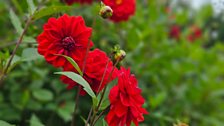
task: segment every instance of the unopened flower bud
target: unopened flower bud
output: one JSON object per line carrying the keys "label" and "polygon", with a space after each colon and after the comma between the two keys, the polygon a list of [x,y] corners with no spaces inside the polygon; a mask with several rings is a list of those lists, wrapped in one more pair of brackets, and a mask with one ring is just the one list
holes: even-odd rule
{"label": "unopened flower bud", "polygon": [[123,50],[119,50],[119,52],[118,50],[114,56],[115,60],[120,61],[124,59],[126,55],[126,52]]}
{"label": "unopened flower bud", "polygon": [[103,5],[100,10],[99,14],[102,18],[107,19],[105,18],[109,18],[113,15],[113,11],[110,6],[107,6]]}

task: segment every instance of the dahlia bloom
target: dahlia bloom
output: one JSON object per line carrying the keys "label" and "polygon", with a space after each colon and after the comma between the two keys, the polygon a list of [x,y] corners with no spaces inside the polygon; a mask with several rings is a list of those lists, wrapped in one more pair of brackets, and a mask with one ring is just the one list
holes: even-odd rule
{"label": "dahlia bloom", "polygon": [[72,5],[74,3],[89,4],[90,4],[94,1],[90,0],[65,0],[65,1],[68,5]]}
{"label": "dahlia bloom", "polygon": [[110,19],[115,22],[127,21],[131,15],[134,15],[136,8],[136,1],[134,0],[103,0],[104,4],[111,7],[113,11],[113,14],[111,18]]}
{"label": "dahlia bloom", "polygon": [[173,25],[170,29],[169,33],[169,37],[171,38],[178,39],[176,40],[180,39],[180,37],[181,31],[179,26],[177,25]]}
{"label": "dahlia bloom", "polygon": [[[115,78],[116,78],[117,72],[118,71],[116,67],[113,68],[113,64],[111,60],[107,57],[106,53],[98,49],[94,49],[96,50],[89,52],[86,62],[85,68],[83,76],[85,80],[89,83],[93,91],[98,93],[100,91],[105,87],[105,85]],[[68,89],[70,89],[77,85],[77,83],[70,79],[64,76],[61,76],[61,80],[66,84],[68,84]],[[72,68],[70,64],[68,67],[65,67],[64,71],[71,71],[76,72],[73,67]],[[103,77],[104,72],[105,70],[105,76],[101,85],[101,81]],[[81,90],[81,94],[84,95],[86,91],[82,90]],[[114,69],[112,74],[111,75],[112,69]],[[82,68],[83,64],[79,66]],[[108,61],[108,66],[107,64]]]}
{"label": "dahlia bloom", "polygon": [[192,42],[198,39],[202,36],[202,32],[200,28],[197,26],[192,26],[190,29],[190,33],[187,38],[188,38],[189,41]]}
{"label": "dahlia bloom", "polygon": [[85,26],[85,22],[81,16],[69,16],[65,14],[57,19],[55,18],[50,18],[47,23],[43,26],[44,31],[37,37],[38,47],[38,52],[45,57],[46,61],[56,67],[61,67],[69,65],[70,63],[63,57],[54,54],[62,54],[68,56],[72,58],[77,62],[83,62],[88,45],[88,42],[90,41],[90,46],[89,48],[93,46],[93,43],[88,39],[90,39],[91,33],[92,33],[92,29],[88,27]]}
{"label": "dahlia bloom", "polygon": [[143,97],[141,95],[141,90],[142,89],[138,88],[138,83],[134,75],[130,73],[130,69],[126,69],[122,67],[119,71],[118,78],[118,84],[111,89],[110,91],[109,98],[111,105],[110,110],[107,116],[106,115],[106,120],[109,126],[130,126],[132,121],[133,121],[136,126],[138,126],[138,123],[143,121],[144,119],[143,114],[147,114],[148,113],[142,106],[145,102]]}

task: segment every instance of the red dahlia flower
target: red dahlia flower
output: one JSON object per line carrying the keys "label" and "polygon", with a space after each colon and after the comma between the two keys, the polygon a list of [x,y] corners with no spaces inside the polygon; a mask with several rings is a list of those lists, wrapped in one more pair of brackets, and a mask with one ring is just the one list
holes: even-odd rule
{"label": "red dahlia flower", "polygon": [[179,26],[177,25],[173,25],[170,29],[169,33],[169,37],[171,38],[178,39],[176,40],[180,39],[180,37],[181,31]]}
{"label": "red dahlia flower", "polygon": [[188,35],[188,39],[191,43],[192,42],[198,39],[202,36],[202,32],[200,28],[197,26],[192,26],[190,29],[190,34]]}
{"label": "red dahlia flower", "polygon": [[[94,49],[96,50],[89,52],[86,63],[85,68],[84,74],[83,76],[87,81],[90,85],[92,89],[94,92],[98,92],[102,90],[105,86],[105,85],[116,77],[118,71],[116,67],[114,69],[113,74],[111,74],[113,68],[113,64],[111,60],[107,57],[106,53],[98,49]],[[70,89],[77,85],[77,83],[68,78],[64,76],[61,76],[61,79],[64,83],[68,84],[68,89]],[[71,65],[69,67],[65,67],[64,71],[72,71],[76,72],[73,67],[72,68]],[[103,77],[104,71],[105,71],[105,76],[102,83],[101,85],[101,81]],[[84,89],[83,91],[82,89],[81,94],[84,95],[85,93]],[[83,66],[79,67],[82,68],[82,67]],[[106,65],[107,66],[107,70],[106,67]],[[108,61],[108,66],[107,64]],[[104,70],[106,69],[106,71]]]}
{"label": "red dahlia flower", "polygon": [[128,20],[131,15],[134,15],[136,8],[136,1],[134,0],[103,0],[104,4],[111,7],[113,11],[113,14],[111,18],[110,19],[115,22],[126,21]]}
{"label": "red dahlia flower", "polygon": [[[92,30],[91,28],[85,26],[85,22],[81,16],[68,16],[66,14],[57,19],[55,18],[50,18],[43,28],[45,30],[37,37],[38,47],[38,52],[45,57],[46,61],[53,65],[53,66],[58,67],[66,66],[70,63],[64,58],[60,56],[54,55],[57,54],[61,54],[66,55],[71,57],[77,62],[83,62],[87,48],[90,36],[91,36]],[[94,45],[91,41],[90,47]]]}
{"label": "red dahlia flower", "polygon": [[143,121],[144,119],[143,114],[147,114],[148,113],[142,106],[145,102],[143,97],[141,95],[141,90],[142,89],[138,88],[138,83],[134,75],[130,73],[130,69],[126,69],[122,67],[121,68],[120,72],[119,70],[118,79],[118,84],[111,89],[110,91],[109,98],[111,105],[110,110],[107,116],[106,115],[106,120],[109,125],[110,126],[130,126],[132,121],[134,122],[136,126],[138,126],[138,123]]}
{"label": "red dahlia flower", "polygon": [[65,1],[68,5],[72,5],[74,3],[89,4],[93,3],[92,2],[92,0],[65,0]]}

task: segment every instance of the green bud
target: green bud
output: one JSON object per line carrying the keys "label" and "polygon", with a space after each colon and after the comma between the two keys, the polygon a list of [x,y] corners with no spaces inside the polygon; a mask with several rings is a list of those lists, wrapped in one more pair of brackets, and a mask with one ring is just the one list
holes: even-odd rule
{"label": "green bud", "polygon": [[126,56],[126,52],[124,50],[120,50],[116,52],[114,56],[115,60],[118,61],[122,61]]}
{"label": "green bud", "polygon": [[100,10],[99,14],[101,17],[105,19],[109,18],[113,15],[113,11],[110,6],[107,6],[103,5]]}

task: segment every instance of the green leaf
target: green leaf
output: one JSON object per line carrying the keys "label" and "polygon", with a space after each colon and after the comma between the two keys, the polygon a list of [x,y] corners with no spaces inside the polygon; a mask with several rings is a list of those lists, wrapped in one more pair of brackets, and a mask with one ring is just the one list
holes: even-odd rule
{"label": "green leaf", "polygon": [[58,74],[66,76],[76,82],[82,86],[83,86],[83,88],[91,97],[95,99],[96,97],[96,96],[90,86],[88,82],[81,76],[73,72],[57,72],[54,74]]}
{"label": "green leaf", "polygon": [[28,36],[24,36],[23,39],[23,43],[31,43],[36,42],[36,39],[32,37]]}
{"label": "green leaf", "polygon": [[29,6],[29,11],[30,15],[34,14],[34,13],[36,10],[36,6],[34,4],[33,0],[27,0],[28,8]]}
{"label": "green leaf", "polygon": [[55,13],[58,13],[64,11],[69,10],[72,8],[68,6],[50,6],[52,7],[47,7],[42,9],[38,11],[37,10],[33,17],[34,21],[35,20],[39,19],[45,16],[51,15]]}
{"label": "green leaf", "polygon": [[106,124],[105,120],[103,115],[96,123],[95,126],[107,126],[107,122]]}
{"label": "green leaf", "polygon": [[103,97],[103,101],[100,107],[100,110],[104,110],[105,109],[110,105],[109,98],[109,93],[112,87],[118,83],[118,78],[116,78],[109,83],[108,84],[105,94],[104,99]]}
{"label": "green leaf", "polygon": [[23,50],[22,55],[22,60],[24,61],[28,61],[35,60],[39,58],[41,58],[41,57],[38,53],[36,48],[27,48]]}
{"label": "green leaf", "polygon": [[[15,66],[21,62],[21,57],[20,57],[16,55],[15,55],[11,62],[11,64],[8,71],[6,72],[10,72]],[[7,59],[7,62],[9,62],[9,59],[11,58]]]}
{"label": "green leaf", "polygon": [[32,93],[32,94],[34,97],[35,98],[38,100],[46,102],[47,101],[51,101],[53,98],[53,93],[51,91],[44,89],[37,89],[39,90],[34,90]]}
{"label": "green leaf", "polygon": [[35,114],[33,114],[30,121],[30,126],[44,126],[41,122],[37,117]]}
{"label": "green leaf", "polygon": [[[80,116],[80,117],[83,121],[86,125],[86,119],[84,117]],[[87,125],[88,126],[90,126],[89,122]]]}
{"label": "green leaf", "polygon": [[65,55],[57,54],[54,55],[62,56],[68,60],[78,72],[82,77],[83,74],[77,63],[70,57]]}
{"label": "green leaf", "polygon": [[57,114],[66,122],[70,121],[72,118],[72,113],[75,105],[74,102],[65,102],[63,106],[59,106],[59,108],[57,110]]}
{"label": "green leaf", "polygon": [[19,35],[21,35],[23,31],[22,25],[18,17],[12,9],[10,9],[10,18],[11,22]]}
{"label": "green leaf", "polygon": [[10,124],[2,120],[0,120],[0,126],[16,126],[11,124]]}

